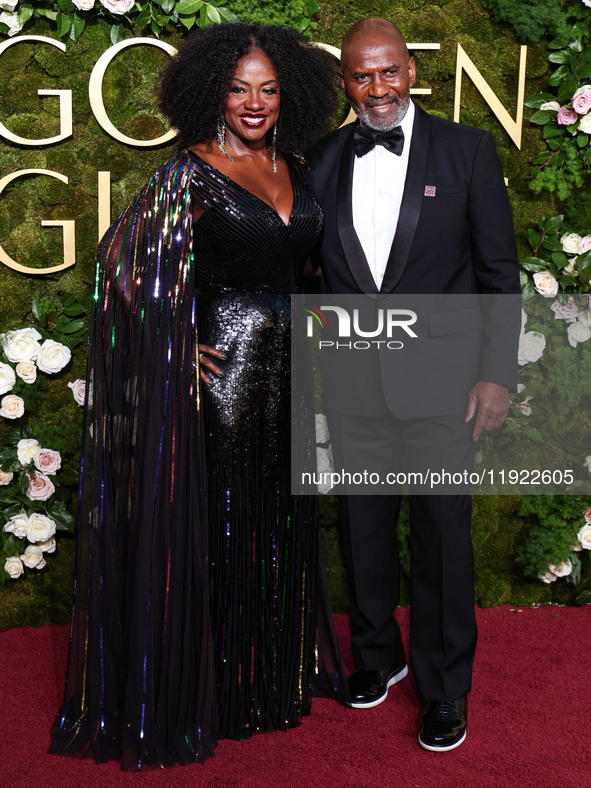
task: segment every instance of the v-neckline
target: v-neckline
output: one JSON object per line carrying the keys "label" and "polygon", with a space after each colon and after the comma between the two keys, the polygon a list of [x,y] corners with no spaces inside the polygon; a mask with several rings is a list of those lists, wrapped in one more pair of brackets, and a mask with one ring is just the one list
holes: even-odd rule
{"label": "v-neckline", "polygon": [[190,148],[187,148],[190,154],[227,181],[244,193],[250,196],[268,208],[279,220],[285,229],[289,228],[291,224],[293,216],[296,198],[292,168],[287,157],[286,162],[289,174],[292,194],[292,203],[287,223],[283,218],[276,209],[276,208],[261,197],[248,189],[217,168]]}

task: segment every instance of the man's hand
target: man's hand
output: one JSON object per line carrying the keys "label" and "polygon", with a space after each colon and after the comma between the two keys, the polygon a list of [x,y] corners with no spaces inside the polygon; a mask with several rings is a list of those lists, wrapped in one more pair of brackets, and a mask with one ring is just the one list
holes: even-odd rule
{"label": "man's hand", "polygon": [[479,381],[469,392],[465,418],[466,422],[470,422],[477,413],[476,422],[473,433],[473,440],[477,441],[481,436],[490,433],[504,422],[511,404],[507,387],[499,384]]}

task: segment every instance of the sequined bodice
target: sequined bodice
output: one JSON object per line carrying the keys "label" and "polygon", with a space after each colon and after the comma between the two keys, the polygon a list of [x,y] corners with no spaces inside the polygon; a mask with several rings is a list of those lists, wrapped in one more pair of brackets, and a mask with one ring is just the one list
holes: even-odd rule
{"label": "sequined bodice", "polygon": [[203,212],[194,225],[194,240],[197,286],[220,288],[251,292],[292,293],[300,289],[302,272],[308,255],[319,236],[322,224],[322,213],[310,187],[306,165],[291,156],[287,159],[294,196],[293,208],[287,226],[272,207],[193,153],[198,165],[193,180],[192,199]]}

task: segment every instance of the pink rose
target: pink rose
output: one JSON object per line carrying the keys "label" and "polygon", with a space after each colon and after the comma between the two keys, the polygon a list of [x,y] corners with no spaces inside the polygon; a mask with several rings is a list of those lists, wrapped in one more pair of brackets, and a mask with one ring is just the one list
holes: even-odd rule
{"label": "pink rose", "polygon": [[118,15],[122,15],[126,13],[132,9],[136,0],[100,0],[101,4],[108,10],[112,13]]}
{"label": "pink rose", "polygon": [[72,394],[75,401],[77,405],[82,406],[84,405],[85,397],[86,385],[86,381],[82,379],[78,379],[73,382],[68,382],[68,387],[72,390]]}
{"label": "pink rose", "polygon": [[42,448],[41,450],[36,453],[33,459],[34,465],[42,474],[53,475],[61,468],[61,456],[59,452],[54,450]]}
{"label": "pink rose", "polygon": [[555,315],[555,319],[562,319],[569,323],[575,321],[581,313],[579,306],[573,297],[571,295],[566,303],[562,303],[558,300],[552,303],[551,308]]}
{"label": "pink rose", "polygon": [[579,243],[579,247],[578,254],[582,254],[590,250],[591,250],[591,234],[583,237]]}
{"label": "pink rose", "polygon": [[557,122],[559,125],[563,125],[567,126],[576,123],[578,119],[577,113],[571,109],[564,106],[560,108],[560,109],[557,115]]}
{"label": "pink rose", "polygon": [[587,523],[591,524],[591,507],[590,507],[585,511],[584,516],[584,518]]}
{"label": "pink rose", "polygon": [[585,115],[591,108],[591,90],[586,88],[579,88],[573,97],[572,100],[573,109],[579,114]]}
{"label": "pink rose", "polygon": [[29,475],[29,487],[26,493],[27,497],[32,500],[46,501],[55,493],[55,486],[49,478],[43,474],[37,473]]}

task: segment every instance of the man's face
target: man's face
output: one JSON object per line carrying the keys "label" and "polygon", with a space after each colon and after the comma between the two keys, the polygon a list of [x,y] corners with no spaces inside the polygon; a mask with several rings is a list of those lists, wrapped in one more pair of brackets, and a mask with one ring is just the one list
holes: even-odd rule
{"label": "man's face", "polygon": [[341,85],[356,114],[365,125],[379,132],[388,131],[399,125],[406,113],[410,100],[409,92],[414,83],[416,76],[414,58],[409,57],[403,40],[394,35],[383,32],[368,32],[357,35],[344,52],[339,77]]}

